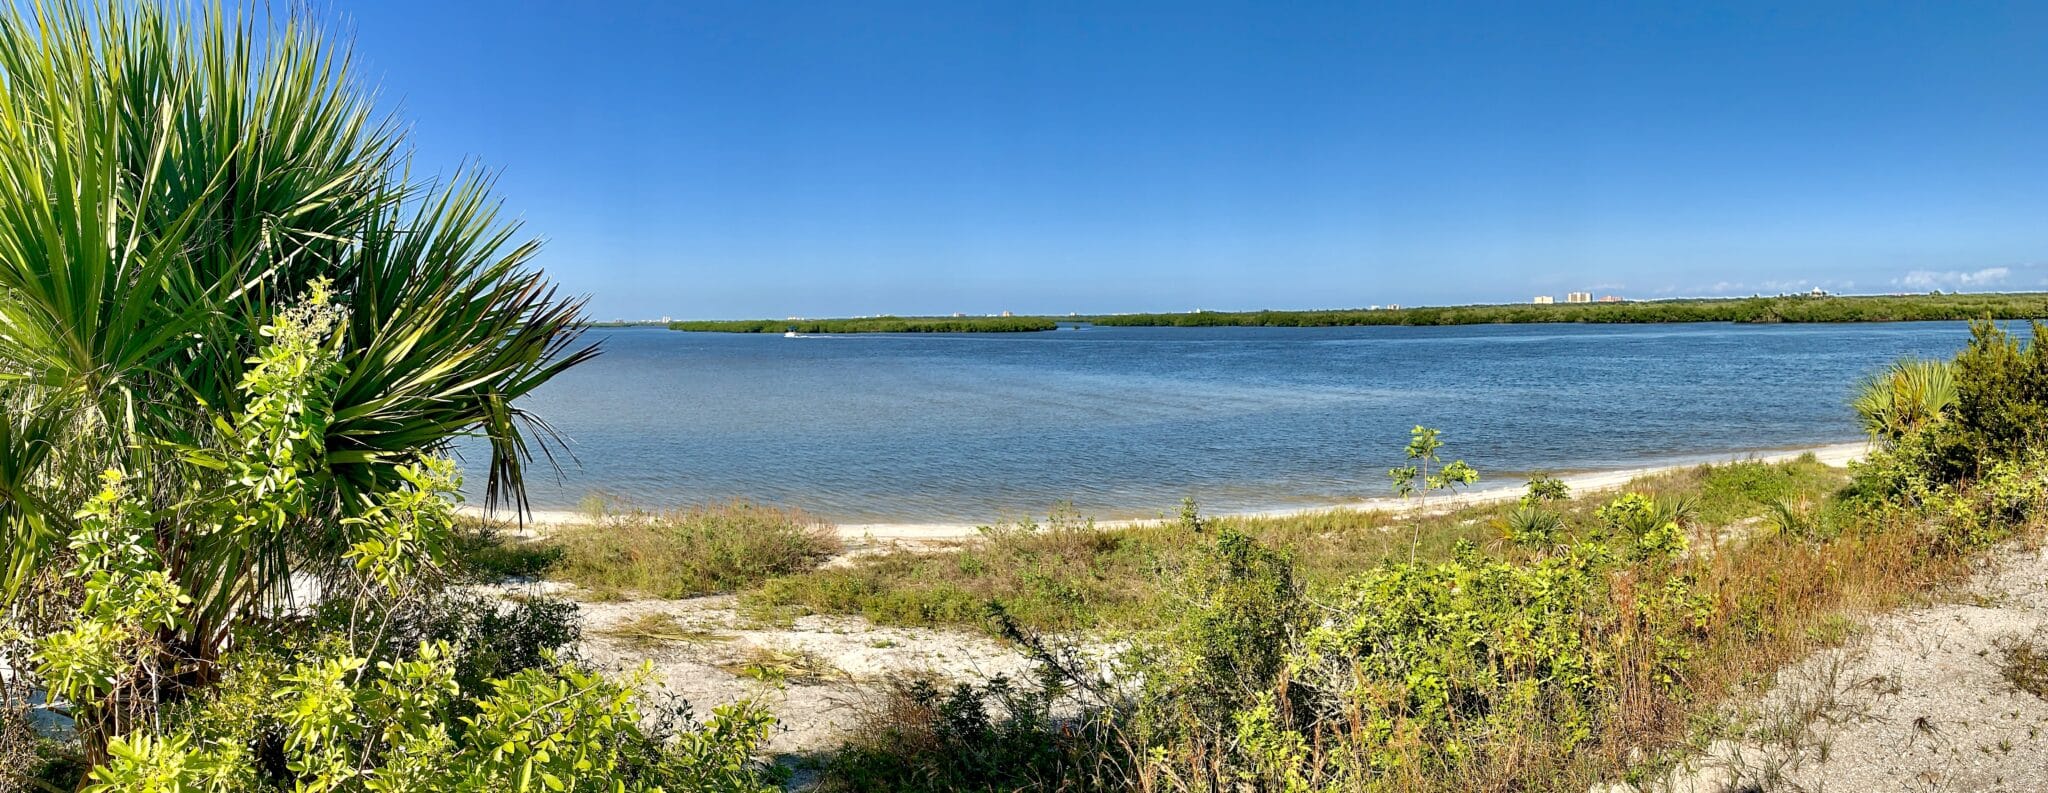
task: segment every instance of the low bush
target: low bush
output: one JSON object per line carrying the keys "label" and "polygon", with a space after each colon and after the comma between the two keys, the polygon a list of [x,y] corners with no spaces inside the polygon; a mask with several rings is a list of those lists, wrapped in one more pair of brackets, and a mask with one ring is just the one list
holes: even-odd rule
{"label": "low bush", "polygon": [[753,759],[773,722],[760,707],[746,703],[721,708],[703,725],[643,712],[632,687],[555,659],[487,682],[486,692],[472,698],[457,683],[456,649],[445,643],[424,644],[394,660],[376,662],[350,653],[342,636],[330,635],[303,650],[267,648],[238,652],[225,659],[223,680],[204,695],[169,711],[163,731],[140,731],[114,739],[108,763],[94,771],[90,793],[148,790],[221,792],[234,791],[638,791],[685,790],[712,793],[768,793],[778,778]]}
{"label": "low bush", "polygon": [[[1296,577],[1295,554],[1273,549],[1215,519],[1180,522],[1202,526],[1187,555],[1164,568],[1143,629],[1123,634],[1128,651],[1092,662],[1042,648],[1057,641],[998,619],[1045,668],[1035,687],[1000,695],[956,689],[949,714],[928,689],[921,708],[898,707],[859,728],[855,747],[827,765],[828,789],[921,791],[949,789],[1058,790],[1131,789],[1174,791],[1578,790],[1663,753],[1687,751],[1694,726],[1732,693],[1802,654],[1840,639],[1849,613],[1892,606],[1969,572],[1983,542],[1959,542],[1949,512],[1931,508],[1866,510],[1852,500],[1811,496],[1801,462],[1789,478],[1754,467],[1723,480],[1765,487],[1716,487],[1744,498],[1791,492],[1832,530],[1751,531],[1700,550],[1685,539],[1701,530],[1698,501],[1672,491],[1719,478],[1708,469],[1650,482],[1667,492],[1564,502],[1545,520],[1548,543],[1466,543],[1410,564],[1400,535],[1378,563],[1319,593]],[[2041,528],[2041,467],[2017,465],[2003,475],[1941,491],[2001,537]],[[1097,762],[1040,764],[1024,778],[946,777],[949,758],[1004,756],[1054,746],[1053,757],[1093,751]],[[1012,699],[1038,704],[1062,694],[1078,701],[1064,721],[1002,706]],[[969,730],[946,726],[977,706],[990,726]]]}
{"label": "low bush", "polygon": [[670,512],[638,512],[607,516],[595,525],[562,528],[546,542],[561,554],[547,570],[548,575],[601,591],[629,591],[667,598],[730,592],[760,584],[769,578],[812,570],[844,549],[835,529],[796,511],[736,502],[725,505]]}
{"label": "low bush", "polygon": [[891,682],[846,746],[828,759],[818,790],[824,793],[914,793],[918,791],[1119,791],[1130,776],[1103,730],[1105,722],[1080,713],[1059,714],[1060,701],[1066,690],[1057,675],[1019,683],[1000,676],[979,684],[943,684],[921,676]]}

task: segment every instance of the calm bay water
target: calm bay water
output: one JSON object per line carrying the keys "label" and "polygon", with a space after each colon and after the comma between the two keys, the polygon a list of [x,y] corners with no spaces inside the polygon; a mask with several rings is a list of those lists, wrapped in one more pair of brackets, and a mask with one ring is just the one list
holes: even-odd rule
{"label": "calm bay water", "polygon": [[[1568,471],[1631,467],[1741,451],[1856,440],[1860,435],[1845,404],[1855,379],[1902,355],[1949,356],[1968,339],[1962,322],[1845,325],[1470,326],[1442,328],[1090,328],[1031,334],[804,337],[685,333],[649,328],[593,331],[606,353],[533,394],[524,406],[569,435],[574,456],[558,479],[538,465],[529,484],[535,508],[566,508],[597,491],[639,506],[662,507],[739,498],[798,507],[841,522],[954,522],[1038,514],[1064,499],[1101,518],[1171,512],[1190,494],[1212,512],[1320,505],[1387,494],[1386,468],[1397,464],[1411,425],[1443,428],[1450,454],[1466,459],[1497,485],[1531,470]],[[483,457],[472,449],[464,455],[472,491],[481,492]]]}

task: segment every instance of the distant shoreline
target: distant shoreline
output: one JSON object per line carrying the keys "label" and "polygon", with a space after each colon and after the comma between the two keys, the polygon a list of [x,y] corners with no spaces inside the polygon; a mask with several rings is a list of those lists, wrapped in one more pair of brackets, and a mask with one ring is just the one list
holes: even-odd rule
{"label": "distant shoreline", "polygon": [[[1612,491],[1642,477],[1684,470],[1701,465],[1751,461],[1770,463],[1787,462],[1811,453],[1824,464],[1840,467],[1862,459],[1870,452],[1868,442],[1854,442],[1788,449],[1764,449],[1704,456],[1688,462],[1564,474],[1558,477],[1576,493]],[[1381,497],[1321,506],[1225,513],[1216,517],[1291,517],[1339,510],[1374,511],[1397,514],[1433,513],[1471,506],[1499,503],[1516,499],[1523,493],[1523,483],[1515,482],[1422,500]],[[926,523],[901,522],[836,524],[839,534],[849,542],[941,541],[971,538],[987,523],[940,522]],[[591,524],[588,514],[574,510],[533,510],[524,524],[531,529]],[[1097,521],[1096,526],[1114,528],[1151,525],[1167,518],[1149,517]],[[503,511],[492,513],[472,504],[463,506],[462,513],[474,517],[511,521],[516,518]]]}
{"label": "distant shoreline", "polygon": [[1904,295],[1790,295],[1770,297],[1665,299],[1643,301],[1619,299],[1573,302],[1303,310],[1209,311],[1051,316],[874,317],[827,319],[681,321],[665,323],[670,330],[700,332],[834,334],[885,333],[979,333],[1052,331],[1062,323],[1081,323],[1109,327],[1269,327],[1434,326],[1497,324],[1653,324],[1711,322],[1751,324],[1798,324],[2035,319],[2048,317],[2048,293],[1939,293]]}

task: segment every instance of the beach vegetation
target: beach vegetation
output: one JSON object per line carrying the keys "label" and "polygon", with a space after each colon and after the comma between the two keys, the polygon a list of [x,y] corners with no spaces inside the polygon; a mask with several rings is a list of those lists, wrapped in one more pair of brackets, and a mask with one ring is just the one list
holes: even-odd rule
{"label": "beach vegetation", "polygon": [[[1854,633],[1856,615],[1909,602],[1971,573],[1987,550],[2016,537],[2038,540],[2048,524],[2048,460],[2031,425],[2048,394],[2031,390],[2040,341],[2022,347],[1987,323],[1956,361],[1956,404],[1912,424],[1846,478],[1808,456],[1789,463],[1704,466],[1633,483],[1620,494],[1503,505],[1490,524],[1510,542],[1461,541],[1411,560],[1390,554],[1333,580],[1290,582],[1296,565],[1317,555],[1262,543],[1209,518],[1198,557],[1174,566],[1145,627],[1120,634],[1128,652],[1092,664],[1060,643],[1080,641],[1005,623],[1047,671],[1044,691],[1085,692],[1089,704],[1056,728],[1014,717],[966,747],[916,743],[861,748],[861,764],[827,767],[835,789],[879,790],[869,768],[935,768],[949,755],[1054,745],[1062,756],[1089,754],[1054,741],[1087,742],[1102,759],[1070,778],[1020,780],[1012,790],[1581,790],[1603,781],[1638,782],[1664,758],[1690,753],[1729,697],[1785,664]],[[1999,663],[2016,690],[2038,690],[2038,652],[2012,642]],[[1967,466],[1938,453],[1957,437],[1980,452]],[[996,713],[997,698],[956,689]],[[932,728],[930,720],[891,728],[909,734]],[[891,778],[891,789],[934,789]]]}
{"label": "beach vegetation", "polygon": [[[774,578],[740,593],[743,602],[765,614],[790,612],[860,615],[882,624],[914,626],[954,625],[993,631],[987,605],[1000,601],[1010,619],[1030,630],[1053,632],[1146,630],[1159,627],[1177,576],[1197,565],[1196,550],[1228,531],[1291,554],[1292,575],[1316,598],[1338,591],[1351,576],[1393,559],[1442,560],[1467,544],[1507,558],[1524,558],[1537,548],[1521,548],[1513,518],[1522,508],[1520,503],[1473,504],[1434,514],[1338,509],[1283,516],[1202,515],[1185,505],[1174,519],[1104,527],[1064,506],[1043,519],[1014,521],[984,528],[975,537],[951,547],[883,550],[849,558],[832,566]],[[1828,504],[1850,477],[1810,456],[1783,463],[1743,462],[1696,466],[1639,478],[1625,487],[1646,496],[1657,510],[1701,532],[1767,516],[1775,499]],[[1568,541],[1599,524],[1595,513],[1608,502],[1590,494],[1545,502],[1542,534],[1555,542]]]}
{"label": "beach vegetation", "polygon": [[0,787],[92,791],[657,790],[762,791],[779,779],[753,759],[773,720],[753,703],[733,703],[701,723],[646,710],[631,678],[611,679],[562,654],[575,639],[574,605],[538,598],[507,604],[460,594],[451,442],[473,436],[487,461],[486,501],[523,506],[523,473],[550,433],[522,409],[524,395],[595,353],[577,344],[582,302],[563,298],[531,263],[538,247],[499,215],[487,175],[463,168],[426,183],[412,176],[403,125],[377,116],[346,51],[300,10],[241,16],[217,6],[49,0],[0,12],[0,372],[0,735]]}
{"label": "beach vegetation", "polygon": [[[1408,465],[1390,469],[1388,473],[1395,493],[1403,499],[1418,495],[1426,507],[1430,493],[1439,491],[1454,492],[1457,487],[1470,485],[1478,481],[1479,473],[1459,458],[1445,465],[1438,456],[1443,446],[1440,430],[1417,425],[1411,430],[1411,439],[1403,451],[1409,461]],[[1420,541],[1420,525],[1417,523],[1415,536],[1411,544],[1411,558]]]}
{"label": "beach vegetation", "polygon": [[[517,557],[546,557],[546,567],[538,573],[600,592],[671,598],[731,592],[756,586],[770,578],[808,572],[842,552],[843,546],[835,528],[797,511],[739,502],[670,511],[631,511],[605,515],[594,525],[556,527],[544,538],[525,544]],[[485,560],[509,556],[501,552]]]}
{"label": "beach vegetation", "polygon": [[1519,502],[1524,506],[1537,506],[1550,502],[1570,499],[1570,487],[1562,480],[1544,473],[1539,472],[1530,476],[1526,484],[1526,491]]}
{"label": "beach vegetation", "polygon": [[1909,359],[1898,361],[1859,383],[1851,406],[1873,441],[1891,443],[1934,422],[1953,409],[1957,395],[1953,369],[1949,361]]}

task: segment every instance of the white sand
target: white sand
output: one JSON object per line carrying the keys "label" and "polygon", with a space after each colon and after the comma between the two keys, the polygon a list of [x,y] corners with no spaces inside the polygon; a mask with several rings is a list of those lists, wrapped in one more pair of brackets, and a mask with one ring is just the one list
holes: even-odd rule
{"label": "white sand", "polygon": [[[1868,443],[1859,442],[1789,450],[1763,451],[1705,457],[1680,464],[1569,474],[1558,477],[1576,494],[1616,490],[1639,478],[1689,468],[1705,463],[1723,463],[1740,461],[1785,462],[1810,452],[1827,465],[1844,466],[1868,453]],[[1389,513],[1434,513],[1463,507],[1512,501],[1524,493],[1521,483],[1429,498],[1426,503],[1419,499],[1375,498],[1322,507],[1231,513],[1222,517],[1289,517],[1338,510],[1375,511]],[[981,524],[959,523],[873,523],[838,525],[842,537],[855,544],[895,541],[940,541],[973,537]],[[534,528],[589,524],[592,518],[584,512],[561,510],[537,510],[529,514],[525,525]],[[1098,526],[1125,527],[1158,523],[1158,518],[1097,521]],[[478,507],[464,506],[465,513],[511,521],[515,517],[506,512],[488,513]]]}
{"label": "white sand", "polygon": [[1590,793],[1729,793],[1740,791],[1992,791],[2018,793],[2048,790],[2048,700],[2017,689],[2000,671],[2005,648],[2019,641],[2048,649],[2048,552],[2015,544],[2004,547],[1954,598],[1870,616],[1847,646],[1822,651],[1780,670],[1762,695],[1730,708],[1743,734],[1715,742],[1666,776],[1640,786],[1618,784],[1596,785]]}

